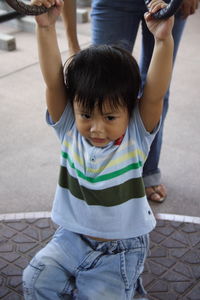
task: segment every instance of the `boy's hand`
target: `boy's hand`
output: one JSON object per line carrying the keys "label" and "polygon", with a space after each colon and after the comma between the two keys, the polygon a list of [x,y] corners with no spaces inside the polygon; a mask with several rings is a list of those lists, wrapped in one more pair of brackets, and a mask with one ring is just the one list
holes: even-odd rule
{"label": "boy's hand", "polygon": [[167,5],[164,1],[160,0],[153,0],[148,4],[149,12],[145,13],[145,20],[147,24],[148,28],[154,36],[155,39],[160,40],[164,40],[168,38],[171,34],[174,22],[174,18],[173,16],[167,19],[163,19],[159,20],[154,19],[152,15],[158,11],[159,10],[167,6]]}
{"label": "boy's hand", "polygon": [[42,5],[46,7],[46,8],[50,8],[47,13],[45,13],[41,15],[36,16],[35,19],[39,27],[48,27],[55,24],[56,21],[58,17],[61,13],[63,6],[63,1],[61,0],[32,0],[31,3],[31,5],[35,5],[40,6]]}

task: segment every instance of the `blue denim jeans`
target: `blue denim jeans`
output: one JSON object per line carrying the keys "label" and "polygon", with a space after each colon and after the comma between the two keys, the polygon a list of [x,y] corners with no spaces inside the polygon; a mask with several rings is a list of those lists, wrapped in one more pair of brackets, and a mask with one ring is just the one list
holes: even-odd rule
{"label": "blue denim jeans", "polygon": [[71,299],[82,300],[125,300],[132,299],[136,290],[144,292],[141,282],[140,275],[144,267],[144,262],[147,255],[149,244],[149,239],[147,235],[129,239],[113,241],[100,242],[72,232],[59,228],[56,232],[51,241],[41,250],[36,255],[24,271],[23,276],[23,282],[24,296],[25,300],[45,300]]}
{"label": "blue denim jeans", "polygon": [[[92,5],[91,17],[92,25],[92,40],[93,44],[117,44],[132,52],[137,34],[139,26],[141,23],[142,33],[142,40],[140,60],[139,63],[141,74],[143,84],[144,84],[149,65],[151,58],[154,45],[154,40],[153,36],[149,31],[143,18],[146,7],[143,0],[93,0]],[[144,182],[146,187],[161,184],[161,173],[159,167],[158,168],[162,143],[163,129],[164,122],[168,109],[169,89],[164,97],[164,103],[161,127],[152,144],[148,158],[144,166],[143,173]],[[174,62],[177,53],[179,44],[186,21],[181,18],[180,13],[176,13],[173,31],[174,43]]]}

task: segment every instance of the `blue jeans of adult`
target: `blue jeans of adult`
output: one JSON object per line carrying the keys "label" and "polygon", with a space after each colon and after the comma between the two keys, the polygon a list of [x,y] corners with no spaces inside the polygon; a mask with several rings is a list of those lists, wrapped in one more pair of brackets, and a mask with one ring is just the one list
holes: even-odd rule
{"label": "blue jeans of adult", "polygon": [[144,263],[149,247],[149,238],[147,234],[139,237],[121,240],[101,242],[69,231],[63,228],[59,228],[49,243],[41,250],[35,256],[24,271],[23,276],[23,280],[24,296],[25,300],[62,300],[66,299],[87,300],[132,300],[136,289],[140,292],[144,292],[141,282],[140,275],[144,267]]}
{"label": "blue jeans of adult", "polygon": [[[139,63],[142,81],[144,85],[154,46],[154,40],[153,35],[149,32],[144,19],[144,15],[146,8],[144,0],[93,0],[92,5],[91,17],[92,27],[92,40],[93,44],[116,44],[125,48],[132,53],[139,26],[141,23],[142,33],[142,40],[140,60]],[[161,170],[158,168],[162,142],[164,121],[168,110],[169,98],[169,89],[165,96],[163,109],[162,120],[159,132],[157,134],[151,146],[150,152],[143,168],[143,176],[145,187],[155,186],[161,184]],[[186,21],[181,16],[180,12],[178,12],[175,17],[175,21],[173,29],[174,47],[174,62],[177,54],[180,41]]]}

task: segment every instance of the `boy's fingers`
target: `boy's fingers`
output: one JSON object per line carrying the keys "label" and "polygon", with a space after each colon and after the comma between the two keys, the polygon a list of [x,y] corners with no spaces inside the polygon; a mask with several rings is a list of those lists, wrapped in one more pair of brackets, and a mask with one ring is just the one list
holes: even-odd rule
{"label": "boy's fingers", "polygon": [[41,6],[42,4],[43,3],[39,0],[33,0],[35,1],[31,1],[30,5],[34,5]]}
{"label": "boy's fingers", "polygon": [[64,4],[63,0],[55,0],[55,4],[59,6],[65,5]]}
{"label": "boy's fingers", "polygon": [[150,2],[149,8],[150,12],[154,12],[153,13],[159,10],[160,9],[161,9],[167,6],[168,5],[164,2],[160,0],[156,0],[152,2]]}
{"label": "boy's fingers", "polygon": [[55,5],[55,0],[33,0],[32,2],[31,0],[31,5],[35,5],[40,6],[42,5],[46,7],[46,8],[50,8],[51,6]]}
{"label": "boy's fingers", "polygon": [[150,12],[146,12],[144,15],[146,21],[149,21],[151,18],[151,13]]}
{"label": "boy's fingers", "polygon": [[163,8],[167,6],[166,4],[160,3],[156,5],[151,11],[153,13],[154,13]]}

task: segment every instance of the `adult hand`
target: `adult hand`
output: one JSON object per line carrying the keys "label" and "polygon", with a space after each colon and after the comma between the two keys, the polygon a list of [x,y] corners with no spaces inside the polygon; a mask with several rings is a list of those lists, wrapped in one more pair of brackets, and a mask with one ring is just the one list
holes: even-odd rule
{"label": "adult hand", "polygon": [[195,13],[196,9],[197,9],[199,4],[199,0],[183,0],[183,2],[180,8],[182,17],[185,19],[186,18],[190,15]]}

